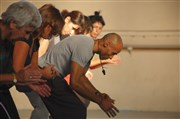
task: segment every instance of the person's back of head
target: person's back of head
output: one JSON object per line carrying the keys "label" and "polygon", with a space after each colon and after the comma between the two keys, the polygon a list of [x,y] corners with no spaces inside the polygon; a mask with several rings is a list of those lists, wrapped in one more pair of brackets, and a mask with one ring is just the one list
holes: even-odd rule
{"label": "person's back of head", "polygon": [[41,23],[42,23],[42,19],[40,14],[38,10],[35,6],[35,5],[29,2],[24,0],[25,1],[21,1],[17,2],[11,4],[4,13],[3,12],[1,16],[2,18],[2,22],[7,25],[9,25],[11,21],[15,22],[17,26],[17,27],[21,28],[19,27],[29,26],[33,27],[35,29],[39,27],[40,27]]}
{"label": "person's back of head", "polygon": [[51,4],[47,4],[43,5],[40,9],[39,7],[39,10],[42,17],[42,21],[41,30],[42,30],[48,25],[49,25],[53,28],[52,29],[51,35],[58,35],[59,33],[59,29],[62,29],[64,24],[64,20],[62,16],[61,15],[60,11]]}
{"label": "person's back of head", "polygon": [[116,46],[118,44],[122,44],[123,46],[122,39],[119,34],[115,33],[109,33],[105,35],[104,36],[102,39],[103,40],[107,40],[112,43],[112,44]]}
{"label": "person's back of head", "polygon": [[62,17],[65,19],[65,18],[69,12],[67,9],[63,9],[61,12]]}
{"label": "person's back of head", "polygon": [[84,28],[85,23],[85,19],[84,15],[81,11],[77,10],[74,10],[70,12],[69,11],[65,9],[65,10],[62,11],[61,14],[63,16],[64,20],[68,17],[70,18],[70,21],[74,24],[79,26],[78,30],[77,28],[76,31],[77,33],[81,33],[84,31],[80,31]]}
{"label": "person's back of head", "polygon": [[80,26],[83,24],[84,24],[85,20],[84,22],[84,17],[83,13],[78,10],[74,10],[70,12],[69,11],[65,9],[65,10],[62,11],[61,14],[62,15],[64,19],[69,16],[71,18],[71,22]]}
{"label": "person's back of head", "polygon": [[81,30],[75,30],[75,34],[77,35],[78,34],[90,34],[88,33],[92,32],[93,27],[90,19],[88,18],[90,17],[84,16],[85,22],[83,26],[82,28],[81,26]]}
{"label": "person's back of head", "polygon": [[123,44],[122,39],[119,34],[115,33],[109,33],[105,35],[104,36],[102,39],[103,40],[109,42],[111,47],[117,52],[115,53],[118,53],[122,50],[123,46]]}
{"label": "person's back of head", "polygon": [[101,60],[110,59],[112,59],[114,55],[116,55],[121,52],[121,51],[123,47],[122,39],[121,39],[120,35],[119,35],[116,33],[109,33],[103,36],[103,37],[96,40],[95,41],[94,48],[94,52],[98,54],[99,54]]}

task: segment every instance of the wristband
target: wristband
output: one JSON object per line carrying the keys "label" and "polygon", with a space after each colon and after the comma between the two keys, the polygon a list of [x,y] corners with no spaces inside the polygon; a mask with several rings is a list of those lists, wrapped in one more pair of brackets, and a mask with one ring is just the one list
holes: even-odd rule
{"label": "wristband", "polygon": [[13,74],[13,83],[15,83],[16,85],[17,81],[16,76],[13,72],[12,76]]}

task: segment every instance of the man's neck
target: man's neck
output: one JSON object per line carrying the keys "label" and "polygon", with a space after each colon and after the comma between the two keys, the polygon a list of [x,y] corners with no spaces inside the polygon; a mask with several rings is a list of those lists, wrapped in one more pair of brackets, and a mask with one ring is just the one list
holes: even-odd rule
{"label": "man's neck", "polygon": [[100,42],[98,38],[97,40],[94,40],[94,42],[93,53],[99,53]]}

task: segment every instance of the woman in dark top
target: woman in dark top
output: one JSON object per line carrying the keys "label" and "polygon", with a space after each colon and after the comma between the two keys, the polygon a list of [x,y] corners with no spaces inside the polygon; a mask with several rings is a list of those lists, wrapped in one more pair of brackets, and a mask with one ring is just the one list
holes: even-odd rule
{"label": "woman in dark top", "polygon": [[[59,33],[59,29],[64,25],[64,21],[58,9],[53,6],[54,5],[48,4],[44,4],[39,10],[43,21],[40,28],[35,31],[32,35],[29,40],[32,41],[30,45],[25,41],[23,40],[16,42],[13,55],[13,66],[16,72],[17,72],[22,68],[31,63],[31,67],[34,69],[39,69],[41,72],[43,77],[47,78],[46,79],[54,77],[56,75],[56,71],[53,69],[53,65],[48,65],[48,66],[41,69],[38,66],[38,57],[39,43],[39,39],[43,38],[48,39],[50,39],[53,35],[57,35]],[[35,85],[31,84],[33,85],[23,86],[16,86],[16,89],[21,92],[25,93],[34,108],[31,115],[30,119],[43,119],[48,118],[49,112],[48,112],[39,95],[44,96],[49,96],[50,94],[50,88],[45,84],[39,85]],[[25,50],[21,50],[22,46]],[[22,54],[17,56],[16,57],[17,54]],[[27,54],[27,58],[24,57],[26,57],[25,55]]]}

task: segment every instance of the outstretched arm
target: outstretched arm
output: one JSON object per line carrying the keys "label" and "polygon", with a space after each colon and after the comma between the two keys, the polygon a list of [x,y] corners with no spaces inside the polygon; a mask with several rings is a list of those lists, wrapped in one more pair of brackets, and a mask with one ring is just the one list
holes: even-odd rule
{"label": "outstretched arm", "polygon": [[14,74],[0,74],[0,83],[13,83],[13,81],[15,78]]}
{"label": "outstretched arm", "polygon": [[41,77],[41,73],[37,70],[32,70],[30,65],[26,67],[24,67],[26,59],[27,59],[27,56],[29,52],[30,47],[29,46],[26,42],[22,41],[17,41],[15,44],[13,52],[13,67],[16,73],[15,73],[17,80],[17,82],[26,84],[31,83],[39,83],[37,84],[44,82],[46,82],[40,79]]}
{"label": "outstretched arm", "polygon": [[112,59],[103,60],[99,61],[101,60],[98,58],[93,58],[91,61],[90,69],[95,69],[101,67],[102,65],[111,64],[118,64],[120,62],[120,58],[116,55],[115,56],[114,55]]}
{"label": "outstretched arm", "polygon": [[105,113],[110,117],[114,117],[118,111],[118,110],[114,105],[114,100],[110,98],[107,94],[103,94],[98,91],[91,83],[87,78],[85,75],[87,69],[83,69],[79,64],[73,61],[71,63],[71,68],[70,81],[70,85],[72,88],[74,90],[82,96],[98,104]]}
{"label": "outstretched arm", "polygon": [[40,57],[44,55],[46,53],[49,46],[49,39],[45,39],[41,38],[40,39],[39,41],[40,45],[38,52],[38,57]]}

